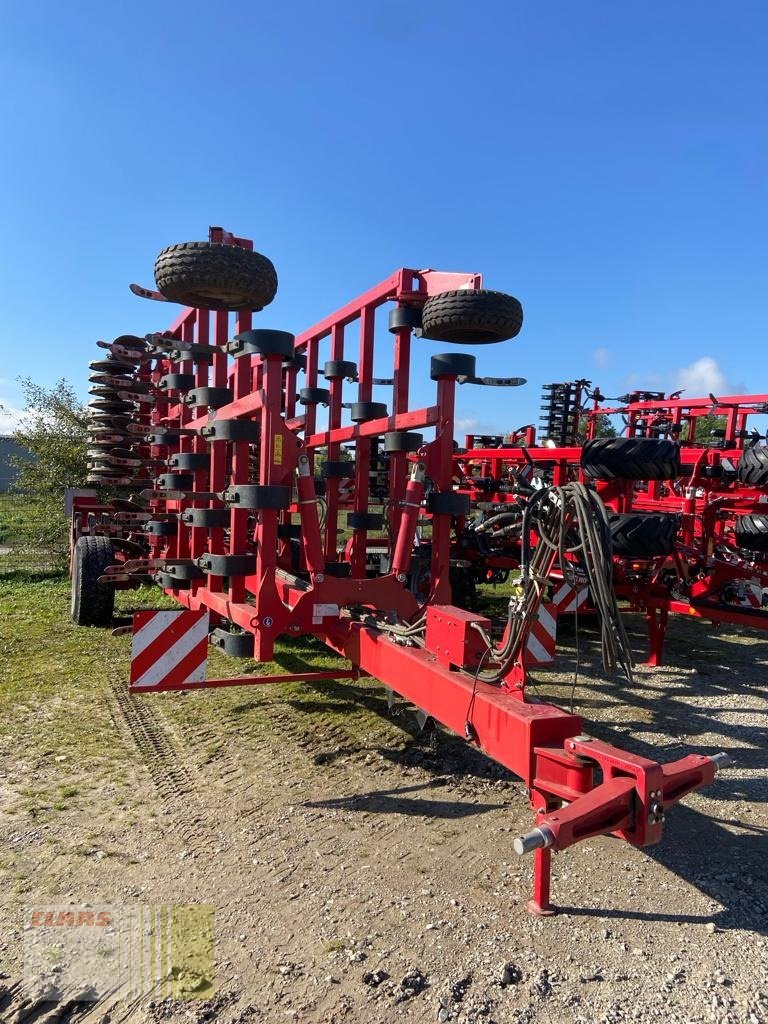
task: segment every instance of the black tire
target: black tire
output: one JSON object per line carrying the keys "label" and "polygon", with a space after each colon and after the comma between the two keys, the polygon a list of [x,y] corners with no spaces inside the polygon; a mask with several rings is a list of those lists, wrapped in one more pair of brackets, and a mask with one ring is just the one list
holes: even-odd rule
{"label": "black tire", "polygon": [[277,276],[273,263],[263,255],[237,246],[198,242],[187,242],[170,246],[161,251],[156,260],[154,271],[157,288],[168,299],[188,306],[216,310],[260,310],[274,299],[277,289]]}
{"label": "black tire", "polygon": [[224,440],[231,441],[243,441],[256,442],[260,436],[260,422],[253,420],[244,420],[230,419],[228,420],[216,420],[201,428],[200,433],[208,442]]}
{"label": "black tire", "polygon": [[384,451],[388,453],[407,452],[415,452],[424,444],[423,435],[414,432],[402,431],[394,431],[385,433],[384,438]]}
{"label": "black tire", "polygon": [[253,658],[254,654],[254,636],[249,633],[230,632],[221,628],[216,628],[211,634],[209,638],[211,645],[217,647],[230,657]]}
{"label": "black tire", "polygon": [[680,445],[670,440],[620,437],[596,439],[587,443],[582,450],[581,465],[584,472],[590,477],[611,480],[617,478],[631,480],[670,480],[680,475]]}
{"label": "black tire", "polygon": [[98,579],[114,561],[113,548],[107,537],[100,536],[80,536],[74,550],[71,584],[71,618],[77,625],[106,626],[111,624],[114,609],[115,593],[114,587],[99,583]]}
{"label": "black tire", "polygon": [[388,410],[385,403],[373,402],[352,402],[350,410],[350,419],[354,422],[366,422],[383,418],[388,417]]}
{"label": "black tire", "polygon": [[161,378],[158,385],[161,390],[188,390],[194,388],[196,384],[195,375],[190,373],[169,373]]}
{"label": "black tire", "polygon": [[230,344],[229,349],[236,357],[240,355],[280,356],[284,359],[292,359],[295,354],[295,335],[285,331],[266,329],[252,329],[238,333]]}
{"label": "black tire", "polygon": [[326,379],[330,380],[347,378],[353,380],[357,378],[358,370],[356,362],[344,360],[330,360],[325,363],[323,374]]}
{"label": "black tire", "polygon": [[384,518],[382,514],[376,513],[351,512],[347,514],[347,524],[348,528],[356,530],[377,531],[382,529],[384,524]]}
{"label": "black tire", "polygon": [[321,475],[326,478],[351,478],[355,472],[355,464],[351,461],[325,461],[321,467]]}
{"label": "black tire", "polygon": [[238,508],[249,508],[257,511],[264,510],[284,510],[289,508],[291,503],[291,487],[283,485],[267,485],[233,484],[224,491],[224,501],[229,505]]}
{"label": "black tire", "polygon": [[469,514],[470,508],[470,500],[468,495],[450,491],[444,492],[432,492],[427,496],[426,503],[427,511],[432,514],[447,514],[457,516],[464,516]]}
{"label": "black tire", "polygon": [[191,589],[191,581],[188,579],[178,579],[166,572],[159,571],[155,573],[154,582],[163,589],[182,590]]}
{"label": "black tire", "polygon": [[736,541],[739,547],[746,550],[758,552],[768,552],[768,515],[760,514],[749,514],[738,517],[735,523],[734,530]]}
{"label": "black tire", "polygon": [[474,291],[461,289],[438,294],[428,299],[422,310],[422,334],[424,338],[464,344],[482,344],[495,343],[514,338],[519,332],[523,323],[523,310],[519,300],[502,292],[483,289]]}
{"label": "black tire", "polygon": [[298,402],[303,405],[314,405],[318,404],[329,405],[330,401],[330,390],[318,387],[306,387],[299,390]]}
{"label": "black tire", "polygon": [[200,527],[208,529],[229,527],[231,520],[230,509],[190,508],[179,514],[179,518],[186,526],[195,527]]}
{"label": "black tire", "polygon": [[177,453],[171,456],[169,463],[169,467],[173,472],[182,471],[199,471],[209,469],[210,463],[210,457],[209,453],[193,452],[188,453]]}
{"label": "black tire", "polygon": [[185,404],[192,406],[205,406],[211,409],[216,409],[228,404],[234,400],[234,393],[232,389],[225,387],[197,387],[189,390],[184,399]]}
{"label": "black tire", "polygon": [[152,445],[173,447],[180,443],[180,435],[175,431],[159,431],[149,434],[149,443]]}
{"label": "black tire", "polygon": [[153,536],[164,537],[175,536],[178,531],[178,521],[174,520],[150,520],[145,525],[145,532]]}
{"label": "black tire", "polygon": [[648,559],[673,553],[678,524],[677,516],[663,513],[625,513],[609,515],[614,556]]}
{"label": "black tire", "polygon": [[158,476],[155,481],[156,486],[158,490],[191,490],[194,486],[194,476],[190,473],[166,473]]}
{"label": "black tire", "polygon": [[753,487],[768,487],[768,446],[761,446],[745,449],[741,456],[737,469],[737,474],[739,481]]}
{"label": "black tire", "polygon": [[433,356],[430,362],[430,376],[432,380],[436,381],[442,378],[469,377],[476,377],[476,360],[474,356],[463,353],[446,353]]}
{"label": "black tire", "polygon": [[388,329],[390,333],[395,333],[402,329],[408,329],[410,330],[422,328],[422,318],[421,311],[415,307],[401,306],[403,307],[396,307],[390,310],[388,321]]}

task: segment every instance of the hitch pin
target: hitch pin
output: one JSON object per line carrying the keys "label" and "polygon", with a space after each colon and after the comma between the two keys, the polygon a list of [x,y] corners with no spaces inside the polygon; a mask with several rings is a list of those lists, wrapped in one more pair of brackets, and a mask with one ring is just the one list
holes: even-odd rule
{"label": "hitch pin", "polygon": [[513,841],[513,846],[514,852],[520,856],[534,851],[538,849],[544,849],[552,846],[554,842],[554,836],[552,832],[546,825],[542,825],[531,830]]}

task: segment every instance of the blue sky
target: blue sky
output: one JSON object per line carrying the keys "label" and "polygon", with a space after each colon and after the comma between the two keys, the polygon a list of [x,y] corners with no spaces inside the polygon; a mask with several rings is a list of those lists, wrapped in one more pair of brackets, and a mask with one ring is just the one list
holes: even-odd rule
{"label": "blue sky", "polygon": [[632,387],[767,391],[768,81],[764,59],[768,9],[763,2],[581,3],[336,2],[151,4],[6,2],[0,14],[0,104],[4,153],[0,168],[0,211],[5,240],[0,277],[1,400],[12,409],[19,405],[18,374],[48,385],[64,375],[84,391],[95,339],[162,328],[173,309],[133,298],[126,287],[131,280],[151,284],[154,255],[168,243],[205,237],[211,222],[252,238],[279,268],[280,292],[260,324],[299,331],[402,265],[483,272],[487,285],[519,296],[527,321],[517,341],[477,350],[479,372],[525,376],[530,384],[512,393],[462,388],[458,419],[479,429],[505,429],[536,418],[542,382],[586,376],[611,396]]}

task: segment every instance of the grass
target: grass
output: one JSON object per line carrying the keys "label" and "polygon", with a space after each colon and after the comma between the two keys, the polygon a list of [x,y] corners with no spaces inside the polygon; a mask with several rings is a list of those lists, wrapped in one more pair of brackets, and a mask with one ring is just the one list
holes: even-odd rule
{"label": "grass", "polygon": [[[76,627],[69,619],[69,581],[63,574],[18,572],[0,577],[0,749],[17,750],[24,768],[9,779],[20,804],[8,808],[43,821],[71,805],[80,805],[107,783],[114,789],[114,805],[130,807],[131,764],[139,764],[141,754],[115,727],[112,686],[127,686],[130,664],[130,639],[125,636],[113,637],[110,630]],[[267,742],[279,747],[285,730],[320,737],[328,733],[333,744],[365,745],[385,733],[390,741],[403,740],[403,732],[380,715],[386,703],[381,688],[362,682],[348,686],[330,682],[312,685],[303,683],[228,688],[193,694],[150,694],[134,699],[153,702],[172,731],[199,739],[196,756],[202,764],[215,762],[233,742],[240,754]],[[209,649],[208,678],[254,673],[258,675],[349,667],[347,663],[313,638],[288,638],[278,643],[274,663],[265,664],[227,657],[217,650]],[[180,607],[156,588],[117,592],[116,619],[140,608]]]}

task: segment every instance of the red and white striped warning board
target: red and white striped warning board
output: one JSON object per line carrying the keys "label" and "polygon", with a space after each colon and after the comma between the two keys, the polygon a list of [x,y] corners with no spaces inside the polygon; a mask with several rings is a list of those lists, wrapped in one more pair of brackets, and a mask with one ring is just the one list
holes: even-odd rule
{"label": "red and white striped warning board", "polygon": [[557,619],[556,610],[554,605],[547,603],[540,606],[539,612],[527,639],[524,657],[524,665],[544,665],[551,664],[555,658]]}
{"label": "red and white striped warning board", "polygon": [[569,583],[563,581],[555,588],[552,600],[558,614],[573,613],[585,607],[590,599],[589,587],[585,585],[579,585],[575,587]]}
{"label": "red and white striped warning board", "polygon": [[171,689],[175,686],[205,681],[208,648],[209,616],[208,611],[177,611],[143,611],[134,613],[131,655],[130,689],[145,691]]}

